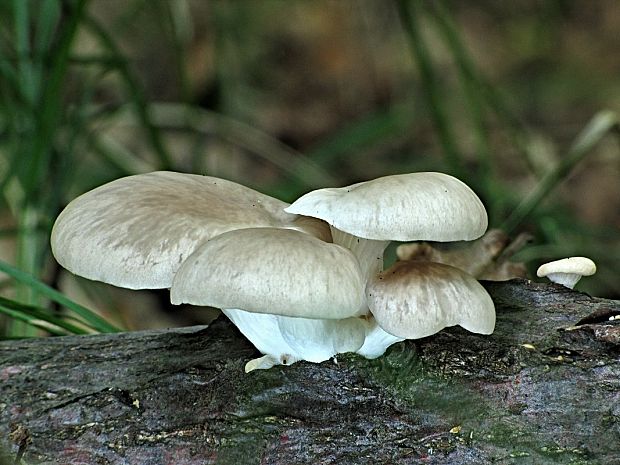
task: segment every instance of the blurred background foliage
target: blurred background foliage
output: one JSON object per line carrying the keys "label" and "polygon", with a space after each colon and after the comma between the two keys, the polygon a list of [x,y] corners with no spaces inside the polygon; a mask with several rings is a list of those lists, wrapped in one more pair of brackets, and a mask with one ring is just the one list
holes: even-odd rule
{"label": "blurred background foliage", "polygon": [[[514,257],[533,270],[547,260],[582,254],[598,262],[598,274],[581,282],[578,288],[599,296],[619,298],[620,228],[620,156],[617,115],[620,108],[620,2],[613,0],[422,1],[418,0],[288,0],[3,0],[0,4],[0,269],[4,274],[0,304],[0,333],[7,337],[91,332],[200,322],[200,312],[166,311],[167,293],[125,291],[69,276],[51,259],[48,236],[55,217],[72,198],[103,183],[125,175],[161,169],[207,174],[231,179],[288,201],[316,187],[338,186],[393,173],[433,170],[454,174],[474,188],[488,207],[491,225],[512,234],[531,232],[534,240]],[[103,311],[102,319],[79,303]]]}

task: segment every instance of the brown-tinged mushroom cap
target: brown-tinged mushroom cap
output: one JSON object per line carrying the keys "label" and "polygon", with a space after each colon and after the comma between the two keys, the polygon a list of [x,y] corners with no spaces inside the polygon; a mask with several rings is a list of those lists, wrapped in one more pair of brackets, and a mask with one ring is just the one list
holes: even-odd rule
{"label": "brown-tinged mushroom cap", "polygon": [[592,260],[586,257],[570,257],[543,264],[537,269],[537,277],[546,277],[553,282],[563,285],[572,289],[582,276],[589,276],[595,274],[596,270],[596,265]]}
{"label": "brown-tinged mushroom cap", "polygon": [[171,300],[173,304],[187,303],[229,309],[233,308],[253,312],[306,318],[341,319],[361,314],[366,310],[364,302],[364,283],[358,261],[348,249],[294,230],[267,228],[254,228],[230,231],[217,236],[203,244],[182,264],[174,278],[171,290]]}
{"label": "brown-tinged mushroom cap", "polygon": [[495,314],[494,305],[489,295],[479,282],[465,272],[448,265],[419,261],[401,261],[379,274],[367,284],[366,292],[369,308],[380,326],[387,332],[399,337],[410,339],[422,338],[433,334],[448,326],[459,325],[471,332],[486,334],[492,333],[495,325]]}
{"label": "brown-tinged mushroom cap", "polygon": [[487,214],[481,201],[469,187],[454,177],[442,173],[426,172],[387,176],[341,188],[330,188],[315,190],[303,196],[286,208],[287,212],[323,219],[339,230],[365,239],[409,241],[418,240],[448,241],[471,240],[481,236],[487,228]]}
{"label": "brown-tinged mushroom cap", "polygon": [[[241,228],[268,226],[299,228],[299,217],[282,211],[288,204],[233,182],[213,177],[169,172],[154,172],[119,179],[94,189],[73,200],[58,217],[52,232],[51,242],[53,254],[61,265],[77,275],[132,289],[170,287],[173,275],[181,264],[201,243],[223,232]],[[322,229],[314,223],[311,227]]]}

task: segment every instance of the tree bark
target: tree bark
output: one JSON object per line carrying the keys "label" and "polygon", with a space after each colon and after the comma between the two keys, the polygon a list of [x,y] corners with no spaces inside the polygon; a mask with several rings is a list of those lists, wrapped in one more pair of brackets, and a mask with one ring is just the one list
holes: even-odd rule
{"label": "tree bark", "polygon": [[373,361],[349,354],[321,364],[304,363],[243,373],[244,362],[258,354],[227,320],[220,318],[210,326],[116,334],[0,342],[0,448],[5,451],[0,463],[14,463],[18,457],[28,464],[335,464],[620,464],[620,318],[620,302],[595,298],[554,285],[517,280],[502,283],[484,282],[497,306],[497,327],[493,336],[479,336],[454,327],[431,337],[395,345],[386,355]]}

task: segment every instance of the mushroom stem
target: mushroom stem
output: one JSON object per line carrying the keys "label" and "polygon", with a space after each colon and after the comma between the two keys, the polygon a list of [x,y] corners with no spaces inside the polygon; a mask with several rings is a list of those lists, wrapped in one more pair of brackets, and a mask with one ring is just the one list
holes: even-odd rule
{"label": "mushroom stem", "polygon": [[259,358],[253,359],[247,362],[244,368],[245,374],[255,370],[260,369],[268,369],[276,365],[281,364],[270,355],[266,355]]}
{"label": "mushroom stem", "polygon": [[546,277],[551,281],[565,286],[571,289],[575,286],[582,276],[588,276],[593,275],[596,271],[596,265],[592,260],[586,257],[570,257],[543,264],[537,269],[537,277]]}
{"label": "mushroom stem", "polygon": [[547,278],[554,283],[560,284],[568,288],[573,289],[580,280],[582,276],[578,274],[572,273],[568,273],[556,272],[547,274]]}
{"label": "mushroom stem", "polygon": [[362,275],[366,282],[371,277],[383,270],[383,253],[391,241],[386,241],[366,239],[347,233],[331,226],[331,231],[334,243],[342,246],[350,250],[358,260],[360,264]]}
{"label": "mushroom stem", "polygon": [[339,353],[354,352],[362,347],[367,331],[365,319],[356,317],[330,320],[322,319],[298,318],[285,316],[250,312],[238,309],[222,309],[223,312],[235,325],[254,345],[265,356],[251,361],[246,366],[246,372],[256,369],[269,368],[276,365],[290,365],[298,361],[303,360],[318,363],[328,360]]}
{"label": "mushroom stem", "polygon": [[384,354],[388,347],[396,343],[404,341],[405,339],[391,334],[387,332],[376,322],[375,318],[371,316],[367,321],[366,336],[363,346],[355,352],[365,358],[372,359],[377,358]]}
{"label": "mushroom stem", "polygon": [[[291,353],[292,349],[282,335],[279,327],[278,316],[270,314],[262,314],[250,312],[238,309],[222,309],[222,311],[248,340],[263,354],[267,354],[271,359],[271,366],[282,364],[280,361],[282,355]],[[263,362],[254,361],[253,369],[260,368],[264,366],[267,361],[266,357]],[[293,363],[292,357],[285,357],[285,361],[289,364]]]}

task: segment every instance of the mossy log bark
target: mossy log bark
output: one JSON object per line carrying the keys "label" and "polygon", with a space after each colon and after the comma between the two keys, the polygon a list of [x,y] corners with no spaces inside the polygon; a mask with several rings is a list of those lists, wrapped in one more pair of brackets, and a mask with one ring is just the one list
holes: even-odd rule
{"label": "mossy log bark", "polygon": [[620,320],[609,319],[620,314],[620,302],[594,298],[558,286],[520,281],[485,284],[497,305],[497,331],[490,337],[472,335],[456,327],[429,338],[395,345],[384,357],[371,361],[350,354],[319,365],[306,363],[243,374],[243,365],[257,353],[224,318],[207,327],[94,336],[51,338],[0,343],[0,446],[5,452],[4,462],[13,463],[18,455],[24,463],[97,464],[447,464],[616,464],[620,463]]}

